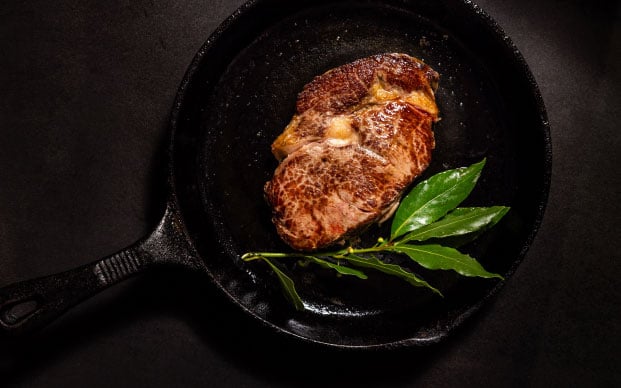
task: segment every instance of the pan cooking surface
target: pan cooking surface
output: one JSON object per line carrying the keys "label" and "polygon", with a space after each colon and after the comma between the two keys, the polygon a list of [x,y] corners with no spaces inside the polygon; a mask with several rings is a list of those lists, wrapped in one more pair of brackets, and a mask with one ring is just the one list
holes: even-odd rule
{"label": "pan cooking surface", "polygon": [[[261,190],[277,165],[269,147],[294,114],[296,95],[309,80],[329,69],[365,56],[386,52],[403,52],[420,58],[440,73],[441,81],[436,96],[442,120],[434,126],[436,145],[431,165],[419,180],[445,169],[469,165],[486,157],[488,162],[476,189],[464,205],[482,206],[509,205],[513,209],[496,228],[465,249],[490,270],[509,276],[526,252],[542,215],[549,177],[549,141],[545,112],[527,67],[497,26],[474,6],[456,1],[428,2],[371,1],[365,2],[334,1],[323,4],[287,3],[276,9],[270,2],[251,2],[222,25],[199,52],[180,92],[173,122],[175,127],[174,172],[182,213],[193,241],[213,277],[234,301],[275,329],[312,341],[341,346],[390,346],[434,342],[445,336],[501,285],[498,281],[458,277],[452,273],[415,270],[445,293],[444,299],[395,279],[377,275],[365,281],[338,278],[313,266],[311,271],[288,266],[302,297],[311,309],[297,313],[286,303],[276,279],[262,263],[242,263],[238,256],[248,251],[290,251],[276,234]],[[366,246],[388,232],[374,227],[362,236]]]}

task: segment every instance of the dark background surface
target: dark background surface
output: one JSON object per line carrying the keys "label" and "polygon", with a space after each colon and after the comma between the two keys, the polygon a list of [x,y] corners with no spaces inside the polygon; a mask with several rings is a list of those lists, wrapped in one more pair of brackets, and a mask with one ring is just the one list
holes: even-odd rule
{"label": "dark background surface", "polygon": [[[35,337],[17,343],[0,343],[0,385],[14,387],[155,387],[159,386],[282,387],[327,385],[385,387],[446,386],[621,386],[621,329],[619,226],[621,222],[621,151],[618,127],[621,98],[621,5],[615,1],[551,0],[481,1],[477,3],[501,25],[524,55],[541,89],[551,123],[554,159],[550,198],[543,225],[524,261],[495,299],[445,343],[431,348],[384,353],[335,352],[292,343],[263,329],[231,306],[203,277],[179,271],[153,272],[119,285],[77,307]],[[0,16],[0,285],[73,268],[117,251],[149,233],[162,211],[167,119],[180,81],[196,51],[211,33],[243,1],[28,1],[2,1]]]}

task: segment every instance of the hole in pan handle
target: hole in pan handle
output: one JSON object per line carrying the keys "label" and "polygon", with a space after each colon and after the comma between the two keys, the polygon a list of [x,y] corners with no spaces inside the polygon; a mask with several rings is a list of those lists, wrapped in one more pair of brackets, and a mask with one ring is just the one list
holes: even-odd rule
{"label": "hole in pan handle", "polygon": [[173,202],[169,201],[162,220],[151,234],[119,252],[80,267],[56,274],[14,283],[0,289],[0,333],[4,336],[18,336],[34,332],[48,324],[72,307],[103,290],[111,286],[156,266],[165,265],[180,265],[196,270],[204,269],[204,265],[187,241]]}

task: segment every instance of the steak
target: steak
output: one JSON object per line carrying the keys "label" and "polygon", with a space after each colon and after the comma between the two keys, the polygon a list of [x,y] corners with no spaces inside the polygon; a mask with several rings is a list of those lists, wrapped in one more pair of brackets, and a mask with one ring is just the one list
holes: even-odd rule
{"label": "steak", "polygon": [[393,214],[404,191],[429,165],[435,142],[431,124],[439,119],[434,95],[439,79],[438,73],[416,58],[403,54],[378,54],[357,60],[328,71],[309,82],[298,95],[295,114],[280,136],[272,143],[272,153],[280,162],[272,178],[264,187],[265,197],[272,209],[272,220],[280,237],[295,250],[309,251],[325,248],[351,237],[373,223],[384,221]]}

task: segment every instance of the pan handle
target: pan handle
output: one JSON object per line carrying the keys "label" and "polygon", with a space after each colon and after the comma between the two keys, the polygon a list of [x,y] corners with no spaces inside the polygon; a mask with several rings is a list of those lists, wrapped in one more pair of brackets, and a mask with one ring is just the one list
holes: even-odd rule
{"label": "pan handle", "polygon": [[11,336],[30,333],[46,325],[75,305],[109,287],[155,266],[170,264],[176,264],[195,269],[202,269],[204,265],[185,237],[181,221],[175,210],[175,202],[169,201],[164,215],[158,226],[149,236],[127,248],[104,258],[77,268],[56,274],[15,283],[0,289],[0,333]]}
{"label": "pan handle", "polygon": [[60,273],[15,283],[0,289],[0,328],[5,334],[18,335],[38,329],[61,315],[70,308],[91,296],[104,289],[142,271],[153,264],[149,257],[142,254],[135,248],[130,247],[115,254],[86,265]]}

